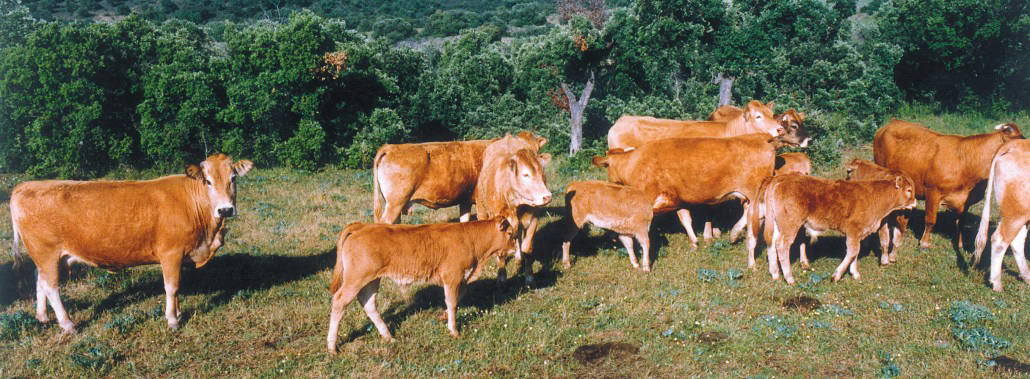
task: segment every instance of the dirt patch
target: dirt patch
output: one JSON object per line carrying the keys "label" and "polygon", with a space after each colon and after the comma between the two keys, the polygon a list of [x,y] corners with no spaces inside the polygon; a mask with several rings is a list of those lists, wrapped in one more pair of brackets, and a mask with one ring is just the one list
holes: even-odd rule
{"label": "dirt patch", "polygon": [[729,336],[725,333],[714,331],[708,331],[702,333],[698,336],[698,340],[701,342],[712,344],[718,343],[727,340]]}
{"label": "dirt patch", "polygon": [[788,298],[782,301],[782,306],[789,309],[805,312],[809,312],[818,308],[823,304],[820,301],[814,298],[802,295]]}
{"label": "dirt patch", "polygon": [[1030,364],[1025,363],[1010,357],[1002,355],[994,358],[996,365],[995,370],[1010,371],[1023,374],[1030,374]]}
{"label": "dirt patch", "polygon": [[603,343],[583,345],[576,348],[572,355],[576,360],[585,365],[593,365],[601,363],[607,358],[615,361],[630,359],[638,353],[639,347],[623,342],[607,342]]}

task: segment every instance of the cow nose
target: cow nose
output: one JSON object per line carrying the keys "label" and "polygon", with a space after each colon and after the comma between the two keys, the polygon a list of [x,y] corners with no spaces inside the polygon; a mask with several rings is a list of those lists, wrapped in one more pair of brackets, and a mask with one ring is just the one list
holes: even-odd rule
{"label": "cow nose", "polygon": [[233,217],[235,214],[235,208],[233,207],[222,207],[217,210],[219,216],[222,217]]}
{"label": "cow nose", "polygon": [[543,203],[546,204],[550,202],[552,198],[552,197],[550,194],[543,197]]}

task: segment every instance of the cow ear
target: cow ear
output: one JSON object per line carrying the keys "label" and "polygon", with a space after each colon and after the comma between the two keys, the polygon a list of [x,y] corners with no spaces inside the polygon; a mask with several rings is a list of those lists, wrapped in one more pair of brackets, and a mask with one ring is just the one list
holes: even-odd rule
{"label": "cow ear", "polygon": [[1005,135],[1011,138],[1020,138],[1022,135],[1017,126],[1013,123],[1006,123],[1000,124],[994,128],[1000,131]]}
{"label": "cow ear", "polygon": [[547,166],[550,162],[552,157],[551,154],[546,153],[544,154],[540,154],[539,153],[538,158],[542,166]]}
{"label": "cow ear", "polygon": [[805,113],[801,112],[796,112],[797,118],[799,122],[803,122],[804,121],[806,117]]}
{"label": "cow ear", "polygon": [[190,178],[199,180],[203,179],[203,171],[198,165],[194,164],[188,164],[185,169],[185,175]]}
{"label": "cow ear", "polygon": [[770,111],[774,109],[775,105],[776,104],[772,101],[766,103],[766,105],[769,109]]}
{"label": "cow ear", "polygon": [[900,189],[902,184],[903,184],[904,178],[901,176],[896,176],[895,183],[896,189]]}
{"label": "cow ear", "polygon": [[544,146],[548,141],[546,138],[542,137],[537,137],[537,142],[538,148],[540,148]]}
{"label": "cow ear", "polygon": [[247,174],[253,167],[252,161],[248,160],[241,160],[234,163],[233,166],[237,176],[243,176]]}
{"label": "cow ear", "polygon": [[504,216],[498,216],[494,219],[497,221],[497,225],[498,231],[502,232],[508,232],[511,228],[511,224],[508,218]]}
{"label": "cow ear", "polygon": [[597,167],[601,168],[605,168],[609,166],[608,159],[607,157],[598,156],[594,156],[592,159],[592,164]]}

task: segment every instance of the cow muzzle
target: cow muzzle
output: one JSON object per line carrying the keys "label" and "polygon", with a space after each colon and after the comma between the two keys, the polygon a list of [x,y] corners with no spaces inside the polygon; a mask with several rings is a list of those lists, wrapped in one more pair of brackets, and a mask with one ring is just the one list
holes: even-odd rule
{"label": "cow muzzle", "polygon": [[802,148],[804,148],[808,147],[808,145],[811,139],[810,137],[807,137],[803,139],[799,146]]}
{"label": "cow muzzle", "polygon": [[235,207],[222,207],[217,209],[217,212],[218,216],[223,218],[234,217],[236,214]]}
{"label": "cow muzzle", "polygon": [[540,200],[533,206],[543,206],[548,204],[552,199],[552,195],[553,194],[549,193],[548,194],[541,197]]}

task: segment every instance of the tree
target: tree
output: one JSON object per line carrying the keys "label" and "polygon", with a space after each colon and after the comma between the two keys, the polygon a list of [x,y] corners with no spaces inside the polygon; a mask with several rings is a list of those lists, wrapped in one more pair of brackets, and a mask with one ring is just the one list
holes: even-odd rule
{"label": "tree", "polygon": [[583,120],[583,114],[591,95],[594,85],[594,75],[591,71],[590,77],[586,83],[580,96],[577,98],[573,92],[571,91],[566,83],[561,83],[562,90],[567,99],[568,109],[570,113],[570,138],[569,155],[575,155],[582,148],[583,142],[583,132],[582,128]]}

